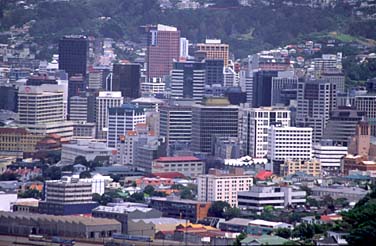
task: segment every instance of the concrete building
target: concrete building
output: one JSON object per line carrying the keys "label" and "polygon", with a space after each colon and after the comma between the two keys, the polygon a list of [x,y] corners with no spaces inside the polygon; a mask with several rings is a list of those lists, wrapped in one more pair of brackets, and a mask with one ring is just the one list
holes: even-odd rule
{"label": "concrete building", "polygon": [[198,200],[201,201],[211,202],[216,201],[223,201],[228,202],[231,206],[236,207],[238,202],[237,199],[238,192],[247,191],[249,190],[253,183],[253,177],[244,174],[243,169],[239,168],[234,168],[228,173],[224,173],[219,170],[211,169],[207,175],[201,175],[197,177],[198,193]]}
{"label": "concrete building", "polygon": [[8,212],[0,212],[0,233],[2,234],[20,236],[27,236],[31,234],[45,235],[50,237],[58,235],[62,237],[71,238],[90,239],[111,237],[115,233],[121,233],[121,225],[118,221],[111,219],[92,218],[77,216],[60,216],[50,215],[30,214],[15,212],[12,213]]}
{"label": "concrete building", "polygon": [[172,71],[171,72],[171,98],[188,98],[192,99],[197,102],[200,102],[203,98],[204,94],[205,80],[205,63],[197,62],[185,62],[174,62]]}
{"label": "concrete building", "polygon": [[195,55],[202,58],[206,59],[215,60],[213,59],[219,60],[223,60],[224,66],[228,66],[229,60],[229,45],[227,44],[222,44],[220,39],[207,39],[206,38],[205,43],[198,43],[196,46],[197,50]]}
{"label": "concrete building", "polygon": [[88,98],[84,96],[73,96],[69,98],[69,120],[77,122],[80,121],[87,121],[88,117]]}
{"label": "concrete building", "polygon": [[347,147],[334,145],[332,141],[330,140],[323,140],[318,144],[313,145],[313,158],[317,159],[321,164],[321,169],[325,172],[336,172],[340,171],[341,167],[341,161],[344,156],[347,155],[348,151],[347,152]]}
{"label": "concrete building", "polygon": [[167,154],[167,150],[165,140],[163,137],[152,137],[148,138],[139,138],[137,142],[136,141],[136,146],[134,156],[134,164],[137,168],[139,170],[147,173],[151,173],[152,171],[153,160],[160,158],[158,157],[166,156]]}
{"label": "concrete building", "polygon": [[192,156],[177,156],[175,157],[161,157],[153,161],[152,173],[171,172],[178,172],[183,174],[186,176],[194,178],[198,176],[198,175],[202,175],[205,171],[205,163],[196,157]]}
{"label": "concrete building", "polygon": [[268,134],[268,152],[267,157],[272,161],[297,160],[310,160],[312,157],[312,128],[288,127],[280,127],[272,125],[269,129]]}
{"label": "concrete building", "polygon": [[315,196],[321,197],[328,196],[332,197],[334,199],[342,198],[346,198],[349,202],[357,202],[369,193],[371,191],[369,191],[356,187],[333,186],[326,187],[322,186],[320,187],[316,187],[316,186],[311,188],[312,192],[312,195]]}
{"label": "concrete building", "polygon": [[12,211],[12,207],[13,205],[16,201],[18,196],[17,193],[11,193],[0,191],[0,211],[3,211],[8,212]]}
{"label": "concrete building", "polygon": [[243,143],[243,154],[251,156],[257,158],[263,158],[267,155],[268,147],[268,130],[271,125],[276,124],[281,124],[282,127],[289,127],[291,122],[290,118],[290,110],[285,107],[272,107],[250,108],[243,107],[241,110],[241,139]]}
{"label": "concrete building", "polygon": [[[80,182],[89,183],[92,185],[92,194],[96,194],[103,195],[105,192],[105,188],[114,180],[109,176],[104,176],[98,173],[89,178],[87,178],[79,179]],[[73,168],[77,170],[77,165],[76,164]],[[79,175],[74,175],[74,177],[80,178],[79,177]],[[83,167],[87,168],[84,166],[83,166]]]}
{"label": "concrete building", "polygon": [[284,208],[290,205],[304,205],[306,202],[306,192],[304,191],[296,190],[295,188],[286,186],[264,186],[259,185],[251,187],[250,191],[240,192],[238,194],[238,207],[243,210],[251,210],[259,212],[264,210],[265,206],[271,206],[275,208]]}
{"label": "concrete building", "polygon": [[36,146],[39,141],[44,138],[44,135],[34,134],[27,130],[23,128],[0,128],[0,154],[2,155],[23,156],[23,153],[34,153],[36,150]]}
{"label": "concrete building", "polygon": [[364,118],[364,113],[358,111],[350,108],[343,108],[332,111],[330,115],[330,118],[324,130],[323,139],[329,139],[333,140],[334,144],[344,146],[348,146],[348,142],[351,137],[355,135],[356,127],[359,122]]}
{"label": "concrete building", "polygon": [[146,54],[147,70],[147,78],[152,78],[156,77],[161,78],[168,75],[172,69],[173,65],[173,60],[179,60],[180,47],[180,31],[175,27],[174,27],[159,24],[154,26],[146,26],[145,30],[147,33],[147,50]]}
{"label": "concrete building", "polygon": [[290,100],[296,100],[297,90],[298,77],[295,75],[294,71],[279,71],[277,75],[277,77],[272,77],[271,86],[271,105],[283,104],[283,105],[287,106],[290,104]]}
{"label": "concrete building", "polygon": [[107,142],[107,146],[115,149],[118,144],[119,140],[119,136],[126,136],[128,131],[134,131],[137,125],[141,123],[146,123],[146,118],[144,109],[136,105],[130,104],[123,104],[122,106],[109,108],[108,113],[108,121]]}
{"label": "concrete building", "polygon": [[197,221],[206,217],[211,204],[210,202],[206,202],[176,198],[172,197],[151,197],[149,207],[153,208],[162,212],[163,216],[175,218],[186,219],[193,223]]}
{"label": "concrete building", "polygon": [[321,176],[321,163],[317,160],[313,159],[311,160],[285,160],[285,161],[280,167],[280,175],[282,176],[286,176],[294,174],[300,172],[302,172],[308,175],[317,176]]}
{"label": "concrete building", "polygon": [[150,95],[163,94],[165,93],[166,85],[164,81],[160,78],[151,78],[147,80],[143,82],[142,81],[140,85],[141,89],[141,95]]}
{"label": "concrete building", "polygon": [[107,218],[109,219],[114,218],[121,223],[122,227],[122,234],[128,234],[139,235],[137,234],[133,234],[135,231],[132,229],[128,230],[128,225],[131,220],[138,219],[145,219],[158,218],[162,217],[162,212],[159,211],[152,208],[139,207],[131,204],[125,204],[127,205],[111,206],[100,206],[92,210],[92,216],[95,218]]}
{"label": "concrete building", "polygon": [[227,99],[221,98],[210,98],[203,102],[203,104],[195,104],[192,108],[192,129],[196,129],[192,133],[192,151],[201,152],[208,154],[215,153],[212,144],[214,136],[233,137],[238,137],[238,124],[239,120],[238,118],[239,110],[238,106],[230,105]]}
{"label": "concrete building", "polygon": [[97,97],[96,98],[96,128],[97,134],[96,132],[96,137],[100,139],[105,139],[107,136],[108,125],[107,124],[108,114],[109,108],[116,107],[117,107],[123,104],[123,98],[121,94],[121,92],[117,91],[118,92],[110,91],[101,91]]}
{"label": "concrete building", "polygon": [[166,231],[174,231],[178,225],[187,223],[185,219],[181,219],[171,218],[159,217],[161,218],[152,218],[134,219],[130,220],[128,228],[129,228],[129,235],[138,235],[148,236],[154,239],[155,234],[161,231],[161,232]]}
{"label": "concrete building", "polygon": [[376,136],[376,95],[371,94],[368,94],[364,95],[359,95],[355,97],[355,109],[361,112],[365,112],[365,116],[366,116],[371,128],[371,136]]}
{"label": "concrete building", "polygon": [[325,128],[330,117],[330,112],[336,108],[336,85],[324,80],[307,80],[303,82],[298,82],[297,103],[297,117],[296,115],[297,126],[308,127],[313,128],[313,142],[318,143],[321,139],[323,135]]}
{"label": "concrete building", "polygon": [[343,174],[345,175],[349,175],[350,171],[355,170],[366,172],[369,172],[372,176],[376,174],[376,161],[368,161],[368,160],[367,156],[362,156],[358,155],[354,156],[350,154],[348,154],[343,158],[342,162],[342,166]]}
{"label": "concrete building", "polygon": [[41,201],[39,204],[39,213],[46,214],[62,215],[83,214],[91,213],[92,209],[98,206],[97,203],[92,201],[92,184],[88,182],[83,182],[76,178],[64,177],[60,180],[56,180],[46,181],[45,186],[45,201]]}
{"label": "concrete building", "polygon": [[172,146],[181,145],[190,146],[191,142],[192,134],[192,101],[185,102],[181,102],[177,101],[167,105],[163,105],[160,109],[160,135],[166,138],[166,143],[169,150],[175,148]]}
{"label": "concrete building", "polygon": [[108,148],[105,143],[87,140],[78,140],[67,144],[63,144],[62,148],[61,161],[64,163],[70,164],[74,162],[74,161],[77,156],[81,156],[85,157],[87,161],[91,161],[100,159],[101,160],[106,160],[110,163],[113,163],[115,160],[116,152],[116,148]]}
{"label": "concrete building", "polygon": [[95,139],[96,130],[95,125],[95,123],[91,123],[84,121],[80,122],[74,122],[73,125],[73,140],[86,139]]}

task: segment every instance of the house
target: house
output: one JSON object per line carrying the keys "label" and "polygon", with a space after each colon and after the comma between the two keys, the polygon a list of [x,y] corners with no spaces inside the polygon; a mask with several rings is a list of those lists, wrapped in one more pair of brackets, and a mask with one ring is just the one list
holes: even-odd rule
{"label": "house", "polygon": [[281,237],[268,235],[262,235],[260,236],[248,236],[244,239],[241,241],[241,245],[243,246],[247,246],[266,245],[281,245],[286,244],[291,241]]}

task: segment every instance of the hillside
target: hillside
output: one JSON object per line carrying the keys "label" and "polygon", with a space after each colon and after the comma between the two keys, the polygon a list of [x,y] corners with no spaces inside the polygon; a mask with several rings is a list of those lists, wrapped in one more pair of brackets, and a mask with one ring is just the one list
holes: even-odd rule
{"label": "hillside", "polygon": [[[201,41],[207,37],[220,38],[231,45],[231,51],[239,58],[260,50],[275,47],[305,36],[311,33],[324,33],[337,32],[376,39],[375,21],[361,21],[351,16],[351,10],[343,7],[337,7],[333,9],[313,9],[308,7],[279,5],[270,6],[256,5],[251,7],[231,6],[216,6],[194,10],[161,9],[157,0],[76,0],[55,2],[30,0],[25,1],[29,6],[16,4],[12,1],[0,0],[0,30],[5,31],[12,25],[21,25],[31,20],[37,20],[31,27],[30,33],[34,41],[43,49],[49,49],[44,54],[49,54],[55,50],[57,41],[62,36],[68,34],[81,34],[112,38],[116,40],[130,40],[136,42],[140,41],[139,26],[152,23],[161,23],[178,27],[183,35],[194,42]],[[341,38],[348,38],[348,36],[341,36]]]}

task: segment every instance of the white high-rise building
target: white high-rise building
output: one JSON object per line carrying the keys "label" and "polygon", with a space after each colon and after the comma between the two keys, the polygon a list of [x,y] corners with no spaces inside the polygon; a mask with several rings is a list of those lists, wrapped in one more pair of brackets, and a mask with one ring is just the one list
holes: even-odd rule
{"label": "white high-rise building", "polygon": [[186,60],[189,56],[189,40],[187,38],[181,37],[180,40],[180,58],[186,58]]}
{"label": "white high-rise building", "polygon": [[96,124],[97,138],[104,139],[106,138],[107,134],[107,124],[108,112],[109,108],[113,107],[117,107],[123,104],[123,98],[120,91],[101,91],[96,99]]}
{"label": "white high-rise building", "polygon": [[135,131],[136,125],[142,123],[146,124],[146,119],[145,110],[142,108],[132,104],[123,104],[122,106],[110,108],[108,114],[108,122],[107,143],[108,147],[115,148],[119,141],[119,136],[126,136],[128,131]]}
{"label": "white high-rise building", "polygon": [[193,62],[175,62],[173,66],[173,70],[171,72],[171,98],[191,98],[198,102],[199,102],[203,99],[205,83],[205,63]]}
{"label": "white high-rise building", "polygon": [[326,140],[328,141],[322,141],[318,144],[313,145],[313,157],[319,161],[321,162],[321,169],[328,172],[335,171],[339,171],[341,167],[341,162],[342,158],[348,154],[348,147],[344,146],[335,146],[331,140]]}
{"label": "white high-rise building", "polygon": [[241,140],[243,144],[243,154],[251,156],[257,158],[263,158],[267,155],[268,145],[268,130],[270,126],[277,123],[284,127],[290,127],[290,110],[285,107],[271,107],[249,108],[243,107],[241,111]]}
{"label": "white high-rise building", "polygon": [[70,141],[73,135],[73,122],[65,121],[64,98],[64,87],[60,85],[43,84],[39,86],[20,86],[18,96],[18,109],[19,121],[21,126],[27,128],[33,133],[45,135],[50,134],[56,134],[60,136],[62,141]]}
{"label": "white high-rise building", "polygon": [[312,157],[312,128],[288,127],[284,127],[272,126],[269,128],[268,141],[268,158],[273,161],[298,160],[310,160]]}
{"label": "white high-rise building", "polygon": [[201,201],[211,202],[216,201],[223,201],[228,202],[232,207],[237,206],[237,196],[238,192],[244,191],[248,191],[253,184],[253,177],[244,174],[242,169],[235,169],[231,172],[226,174],[221,172],[220,170],[211,169],[208,174],[204,175],[200,175],[197,177],[198,191],[198,200]]}

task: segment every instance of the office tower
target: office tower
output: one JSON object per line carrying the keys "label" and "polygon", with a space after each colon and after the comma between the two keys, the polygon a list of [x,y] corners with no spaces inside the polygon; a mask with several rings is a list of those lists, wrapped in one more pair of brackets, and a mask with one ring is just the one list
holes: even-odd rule
{"label": "office tower", "polygon": [[206,78],[205,85],[209,85],[210,86],[214,84],[218,84],[223,85],[224,81],[224,76],[223,72],[224,68],[224,61],[220,59],[216,60],[207,59],[205,60]]}
{"label": "office tower", "polygon": [[160,78],[152,78],[140,83],[141,84],[141,95],[156,95],[158,94],[162,95],[165,93],[165,89],[166,85],[164,81]]}
{"label": "office tower", "polygon": [[297,126],[308,127],[313,127],[313,142],[318,143],[321,139],[325,128],[328,121],[330,117],[330,112],[336,108],[336,86],[327,81],[321,80],[308,80],[304,82],[298,82],[297,103],[297,113],[296,118]]}
{"label": "office tower", "polygon": [[153,161],[161,157],[166,156],[167,152],[166,151],[166,146],[165,139],[162,137],[151,137],[149,138],[139,138],[137,142],[134,144],[136,144],[134,160],[134,166],[139,170],[147,173],[151,173],[152,169]]}
{"label": "office tower", "polygon": [[146,122],[145,110],[137,105],[129,104],[124,104],[117,107],[110,107],[108,113],[108,122],[107,143],[108,147],[116,147],[120,136],[125,136],[128,131],[135,131],[136,125],[141,123],[145,124]]}
{"label": "office tower", "polygon": [[312,157],[312,128],[288,127],[281,127],[277,125],[273,125],[269,128],[268,135],[268,151],[267,156],[272,162],[276,161],[295,160],[310,160]]}
{"label": "office tower", "polygon": [[87,37],[83,36],[66,36],[59,40],[59,69],[64,70],[68,73],[69,77],[77,74],[81,74],[82,76],[86,76],[87,67],[88,51],[88,47],[89,45]]}
{"label": "office tower", "polygon": [[298,79],[296,75],[295,77],[294,71],[279,71],[277,77],[272,77],[271,96],[271,105],[273,105],[282,104],[286,106],[290,105],[290,101],[292,100],[296,100],[297,94],[297,87]]}
{"label": "office tower", "polygon": [[88,88],[91,89],[104,89],[105,81],[104,77],[108,76],[103,72],[105,71],[97,69],[91,68],[89,69],[88,80]]}
{"label": "office tower", "polygon": [[221,201],[229,203],[231,207],[236,207],[238,203],[237,195],[239,191],[248,191],[253,184],[253,178],[249,175],[245,175],[243,169],[239,168],[234,168],[228,173],[215,169],[210,169],[209,174],[203,175],[198,175],[197,180],[198,189],[197,187],[198,200],[208,202]]}
{"label": "office tower", "polygon": [[313,158],[317,159],[321,164],[321,169],[325,172],[329,174],[336,171],[338,174],[341,168],[341,161],[343,157],[347,155],[348,151],[348,148],[344,146],[338,146],[334,144],[332,140],[323,139],[318,143],[313,145]]}
{"label": "office tower", "polygon": [[342,53],[340,52],[336,54],[323,54],[321,58],[315,58],[312,60],[314,67],[315,71],[319,71],[321,72],[329,70],[341,70],[342,68]]}
{"label": "office tower", "polygon": [[338,69],[333,69],[335,70],[326,70],[321,73],[320,76],[321,79],[328,81],[331,83],[336,85],[337,94],[338,93],[345,93],[345,76],[342,71]]}
{"label": "office tower", "polygon": [[65,177],[61,180],[54,180],[46,181],[45,198],[47,199],[44,201],[40,201],[39,206],[39,212],[43,214],[63,215],[84,214],[91,213],[92,209],[98,206],[98,204],[92,201],[92,184],[88,182],[83,182],[76,178]]}
{"label": "office tower", "polygon": [[208,98],[201,104],[197,104],[193,105],[192,110],[192,133],[192,151],[201,152],[208,154],[215,153],[212,144],[215,136],[232,137],[238,137],[238,121],[239,107],[232,105],[230,105],[228,100],[224,98]]}
{"label": "office tower", "polygon": [[180,51],[179,53],[180,59],[188,59],[189,55],[189,40],[183,37],[181,38],[180,39]]}
{"label": "office tower", "polygon": [[166,142],[168,150],[168,153],[174,149],[180,146],[185,147],[189,147],[191,143],[192,133],[192,102],[181,102],[175,101],[168,105],[165,105],[160,108],[160,136],[166,137]]}
{"label": "office tower", "polygon": [[0,88],[0,109],[8,110],[14,112],[18,112],[18,90],[15,86],[7,85],[1,85]]}
{"label": "office tower", "polygon": [[85,122],[87,121],[88,113],[88,101],[87,97],[83,96],[74,96],[69,99],[69,106],[70,104],[69,113],[69,120],[79,122]]}
{"label": "office tower", "polygon": [[355,136],[356,128],[357,124],[363,119],[365,113],[349,108],[342,108],[335,110],[330,113],[330,118],[324,130],[323,139],[332,139],[335,145],[347,146],[350,139],[354,134]]}
{"label": "office tower", "polygon": [[365,116],[367,117],[367,121],[369,122],[371,130],[371,136],[376,136],[376,95],[372,94],[369,94],[365,95],[360,95],[355,97],[355,109],[361,112],[365,112]]}
{"label": "office tower", "polygon": [[31,132],[41,134],[56,134],[60,136],[62,141],[69,141],[73,134],[73,130],[72,123],[65,121],[64,108],[64,88],[60,85],[53,85],[45,84],[40,86],[20,86],[18,93],[18,104],[19,122],[22,127],[28,128]]}
{"label": "office tower", "polygon": [[289,58],[285,57],[282,53],[281,50],[271,50],[269,51],[263,51],[263,52],[248,56],[248,67],[249,71],[259,70],[270,71],[285,71],[291,66]]}
{"label": "office tower", "polygon": [[285,107],[262,107],[260,108],[241,108],[241,139],[243,143],[243,154],[251,156],[257,158],[263,158],[267,155],[268,145],[268,130],[271,125],[276,124],[281,124],[282,127],[289,127],[291,121],[289,108]]}
{"label": "office tower", "polygon": [[197,50],[195,55],[203,57],[204,59],[217,60],[223,60],[224,64],[224,66],[228,66],[229,58],[229,45],[227,44],[222,44],[220,39],[206,39],[205,43],[198,43],[196,46]]}
{"label": "office tower", "polygon": [[112,84],[111,91],[121,91],[123,97],[127,99],[134,99],[140,97],[140,64],[113,64],[113,71]]}
{"label": "office tower", "polygon": [[73,96],[77,96],[81,94],[82,92],[86,91],[86,84],[85,80],[83,76],[79,75],[80,76],[70,76],[69,80],[68,81],[68,99]]}
{"label": "office tower", "polygon": [[171,98],[191,98],[198,102],[202,100],[204,94],[205,74],[205,63],[193,62],[174,62],[173,66],[173,70],[171,72]]}
{"label": "office tower", "polygon": [[180,32],[177,28],[169,26],[159,24],[155,26],[151,26],[147,27],[148,36],[147,41],[147,52],[146,56],[147,68],[147,78],[152,78],[157,77],[161,78],[168,75],[172,69],[174,60],[179,61],[180,45]]}
{"label": "office tower", "polygon": [[224,80],[223,84],[225,88],[226,87],[231,87],[238,86],[239,82],[240,79],[238,75],[232,67],[226,67],[223,72]]}
{"label": "office tower", "polygon": [[100,139],[106,139],[107,137],[107,129],[108,125],[107,124],[108,114],[109,108],[116,107],[117,107],[123,104],[123,97],[121,96],[121,92],[117,91],[118,92],[110,91],[101,91],[97,97],[96,98],[96,137]]}
{"label": "office tower", "polygon": [[256,108],[259,107],[263,107],[261,106],[267,107],[272,105],[272,98],[271,100],[272,94],[271,95],[272,89],[272,78],[278,76],[278,71],[256,71],[258,72],[254,72],[253,76],[252,99],[252,107]]}

